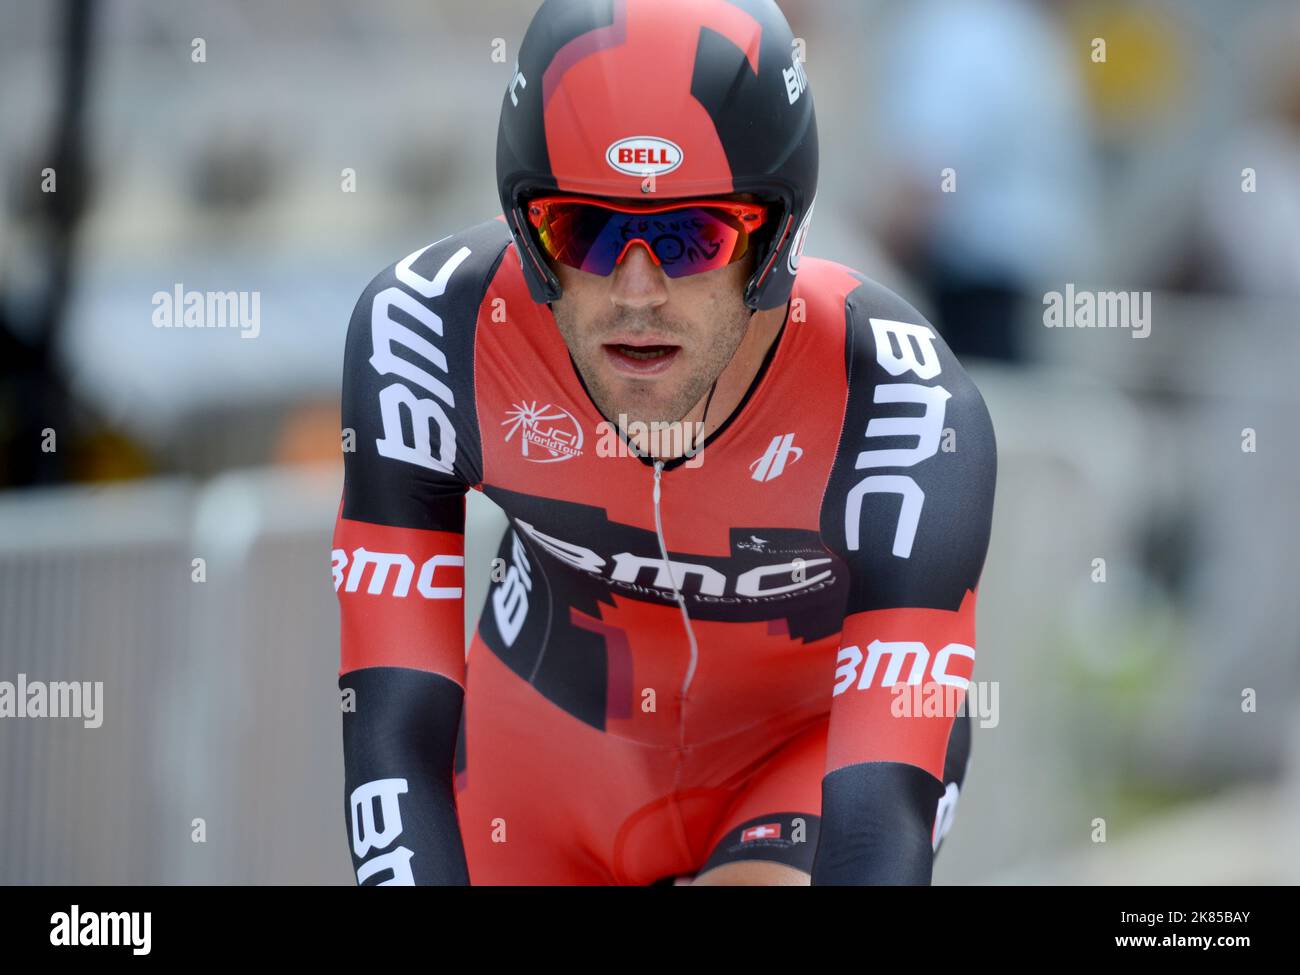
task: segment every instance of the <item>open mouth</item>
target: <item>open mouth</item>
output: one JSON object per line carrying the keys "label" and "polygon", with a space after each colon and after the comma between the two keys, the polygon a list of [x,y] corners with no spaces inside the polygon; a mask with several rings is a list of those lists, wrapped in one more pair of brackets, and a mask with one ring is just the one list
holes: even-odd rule
{"label": "open mouth", "polygon": [[621,371],[639,375],[654,374],[666,370],[680,351],[680,346],[659,344],[649,345],[633,345],[618,343],[610,343],[603,347],[612,364]]}
{"label": "open mouth", "polygon": [[660,358],[675,351],[677,347],[664,345],[638,347],[626,345],[617,345],[612,347],[619,353],[639,361],[647,361]]}

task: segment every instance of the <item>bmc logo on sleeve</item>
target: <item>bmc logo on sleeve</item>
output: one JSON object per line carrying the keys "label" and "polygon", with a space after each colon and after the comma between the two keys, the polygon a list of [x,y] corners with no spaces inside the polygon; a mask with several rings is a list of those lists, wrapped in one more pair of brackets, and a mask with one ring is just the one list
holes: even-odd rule
{"label": "bmc logo on sleeve", "polygon": [[[368,573],[369,582],[365,591],[371,595],[389,595],[400,598],[408,596],[415,573],[415,562],[406,554],[371,551],[358,546],[351,554],[351,560],[346,549],[338,548],[332,550],[332,572],[335,591],[357,592]],[[464,557],[456,554],[434,554],[421,564],[415,590],[426,599],[460,599],[463,594],[463,586],[434,585],[434,579],[440,567],[464,568]]]}
{"label": "bmc logo on sleeve", "polygon": [[[393,381],[379,392],[379,403],[383,435],[374,442],[379,455],[444,473],[453,473],[456,456],[455,429],[447,410],[455,408],[454,393],[440,377],[448,375],[449,365],[445,354],[429,340],[443,337],[443,320],[426,302],[443,296],[454,273],[471,255],[470,249],[462,246],[444,263],[432,279],[423,278],[412,267],[433,243],[401,260],[394,271],[399,282],[418,294],[418,298],[396,286],[387,287],[374,296],[371,311],[372,354],[369,362],[379,375],[397,377],[406,382]],[[412,329],[393,315],[396,310],[420,325],[420,330]],[[436,453],[431,432],[438,430]],[[429,394],[420,397],[412,387]]]}
{"label": "bmc logo on sleeve", "polygon": [[[376,884],[415,886],[410,864],[413,852],[405,846],[395,846],[402,831],[402,823],[399,796],[408,792],[408,781],[402,777],[370,781],[354,789],[349,799],[352,848],[357,859],[363,861],[356,874],[359,885],[382,871],[389,871],[389,876]],[[377,850],[385,851],[367,859],[368,854]]]}
{"label": "bmc logo on sleeve", "polygon": [[[941,386],[898,381],[875,386],[873,403],[923,407],[921,416],[872,417],[867,424],[863,435],[867,439],[907,437],[916,439],[913,447],[869,449],[859,452],[854,465],[857,470],[910,467],[938,453],[949,392]],[[859,550],[859,522],[863,496],[875,492],[898,494],[902,500],[891,554],[905,559],[910,557],[924,501],[924,493],[913,478],[905,474],[873,474],[860,480],[848,493],[845,512],[845,537],[849,551]],[[934,380],[942,371],[934,344],[934,333],[926,326],[874,318],[869,320],[874,336],[877,362],[890,376],[901,377],[908,372],[920,380]]]}
{"label": "bmc logo on sleeve", "polygon": [[836,681],[832,696],[837,697],[855,685],[857,690],[864,691],[876,687],[892,687],[900,683],[914,685],[922,684],[928,675],[935,683],[968,689],[970,677],[947,672],[958,660],[970,661],[960,667],[968,673],[973,669],[974,651],[970,646],[952,641],[932,656],[925,644],[915,641],[892,641],[872,640],[865,653],[856,645],[841,647],[837,659]]}

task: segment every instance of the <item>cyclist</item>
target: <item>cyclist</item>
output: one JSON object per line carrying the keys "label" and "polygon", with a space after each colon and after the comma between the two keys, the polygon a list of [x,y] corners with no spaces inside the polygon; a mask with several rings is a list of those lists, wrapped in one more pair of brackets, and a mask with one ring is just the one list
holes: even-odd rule
{"label": "cyclist", "polygon": [[[347,338],[342,415],[355,434],[335,534],[332,575],[341,606],[345,801],[353,862],[359,883],[646,884],[693,877],[696,884],[927,883],[967,767],[970,719],[956,711],[973,669],[976,592],[989,538],[996,463],[992,424],[978,391],[934,329],[904,300],[845,266],[802,256],[814,205],[819,157],[812,93],[787,22],[771,0],[548,0],[532,19],[502,105],[496,161],[502,215],[421,248],[376,276],[358,301]],[[466,491],[486,494],[509,516],[466,661],[462,612]],[[652,437],[655,423],[676,423],[682,439]]]}

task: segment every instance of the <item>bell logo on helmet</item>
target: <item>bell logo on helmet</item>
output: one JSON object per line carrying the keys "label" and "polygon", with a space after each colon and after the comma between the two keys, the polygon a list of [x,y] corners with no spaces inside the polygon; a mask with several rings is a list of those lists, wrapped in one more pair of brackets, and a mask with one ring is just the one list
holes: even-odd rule
{"label": "bell logo on helmet", "polygon": [[625,174],[639,177],[664,175],[677,169],[683,161],[683,153],[680,147],[671,141],[655,137],[640,136],[622,139],[610,145],[606,154],[607,163],[614,169]]}

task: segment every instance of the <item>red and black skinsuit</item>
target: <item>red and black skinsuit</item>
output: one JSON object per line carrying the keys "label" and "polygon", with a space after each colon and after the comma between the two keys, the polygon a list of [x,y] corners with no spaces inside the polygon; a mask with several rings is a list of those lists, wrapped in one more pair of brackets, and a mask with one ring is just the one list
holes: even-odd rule
{"label": "red and black skinsuit", "polygon": [[[903,692],[961,698],[974,666],[976,592],[990,533],[996,464],[994,431],[980,394],[934,330],[901,298],[840,264],[804,257],[782,329],[743,400],[695,456],[660,463],[634,453],[591,402],[547,305],[531,301],[506,226],[499,217],[429,245],[379,274],[360,297],[347,336],[342,425],[355,433],[334,540],[334,582],[341,605],[346,794],[353,859],[361,883],[645,884],[739,859],[774,859],[810,872],[815,883],[926,883],[967,763],[970,718],[951,713],[894,716]],[[464,494],[481,489],[510,518],[466,663],[463,615]]]}

